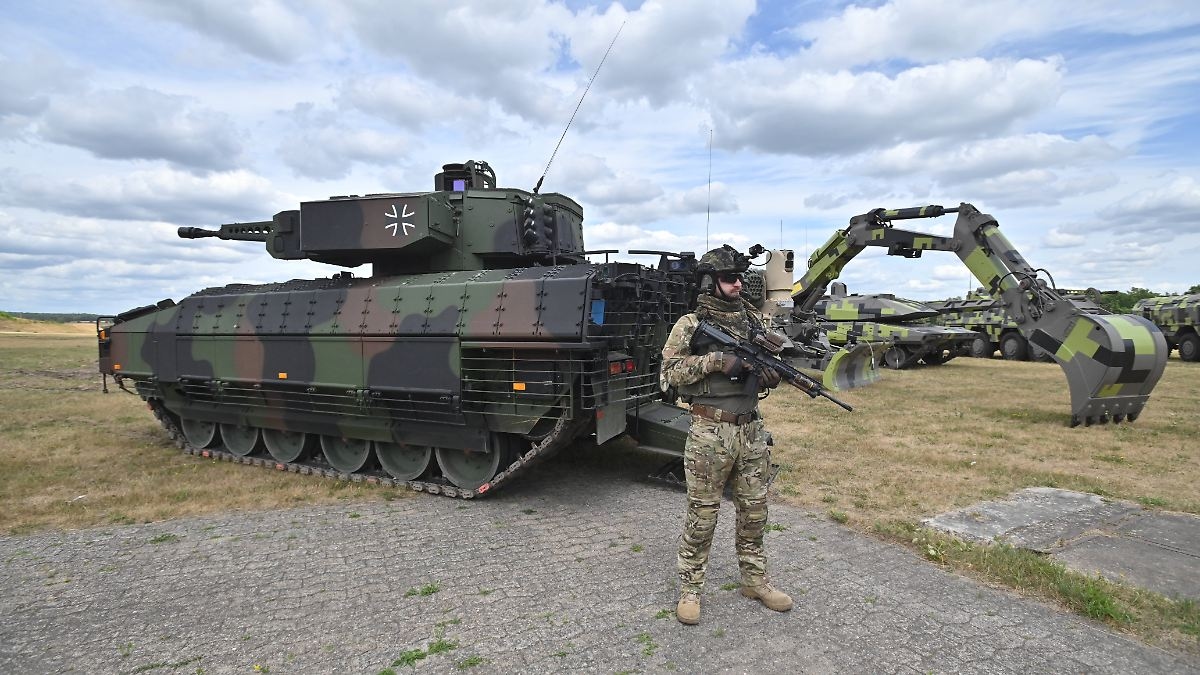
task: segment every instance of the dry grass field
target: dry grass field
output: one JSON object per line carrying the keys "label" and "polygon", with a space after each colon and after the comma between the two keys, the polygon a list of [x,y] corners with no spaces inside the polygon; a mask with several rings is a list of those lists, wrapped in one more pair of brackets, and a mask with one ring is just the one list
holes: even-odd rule
{"label": "dry grass field", "polygon": [[856,407],[853,414],[790,389],[771,396],[763,403],[764,416],[776,440],[773,459],[782,466],[779,488],[789,502],[844,514],[848,520],[862,524],[894,520],[911,521],[1032,486],[1047,486],[1089,492],[1171,510],[1200,514],[1200,372],[1200,363],[1186,363],[1173,356],[1141,416],[1132,424],[1069,427],[1069,393],[1065,374],[1057,364],[959,358],[941,366],[884,372],[882,382],[838,395]]}
{"label": "dry grass field", "polygon": [[7,333],[25,333],[71,335],[95,335],[95,329],[93,325],[88,323],[61,323],[38,321],[10,316],[0,312],[0,334]]}
{"label": "dry grass field", "polygon": [[13,534],[45,528],[73,528],[168,519],[186,515],[232,509],[262,509],[374,495],[407,496],[407,492],[276,473],[179,454],[141,400],[110,385],[110,394],[102,394],[94,334],[77,336],[46,334],[0,334],[0,531]]}
{"label": "dry grass field", "polygon": [[[1069,396],[1065,375],[1057,365],[960,358],[941,366],[886,373],[881,383],[838,395],[856,407],[853,413],[786,388],[773,393],[762,406],[776,442],[772,457],[782,467],[775,484],[780,500],[821,512],[856,529],[906,545],[937,564],[1055,602],[1153,642],[1200,655],[1200,609],[1194,601],[1173,602],[1159,596],[1072,573],[1038,556],[997,546],[974,547],[919,529],[922,518],[1030,486],[1053,486],[1139,502],[1145,506],[1200,514],[1200,364],[1171,359],[1141,418],[1132,424],[1068,428]],[[76,528],[160,520],[210,512],[269,509],[346,499],[391,499],[415,497],[408,491],[269,471],[184,455],[175,449],[140,399],[114,388],[102,395],[92,330],[74,336],[62,329],[10,334],[0,325],[0,533],[17,534],[49,528]]]}

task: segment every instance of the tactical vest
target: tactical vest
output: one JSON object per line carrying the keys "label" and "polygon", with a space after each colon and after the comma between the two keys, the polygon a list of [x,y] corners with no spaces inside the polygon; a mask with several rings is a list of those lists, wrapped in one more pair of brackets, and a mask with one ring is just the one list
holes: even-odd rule
{"label": "tactical vest", "polygon": [[[688,404],[701,404],[715,407],[734,414],[741,414],[753,411],[758,407],[759,376],[755,373],[747,372],[745,377],[736,382],[720,371],[707,375],[696,382],[676,387],[682,398]],[[714,351],[720,351],[719,346],[714,344],[694,351],[693,354],[702,356]]]}

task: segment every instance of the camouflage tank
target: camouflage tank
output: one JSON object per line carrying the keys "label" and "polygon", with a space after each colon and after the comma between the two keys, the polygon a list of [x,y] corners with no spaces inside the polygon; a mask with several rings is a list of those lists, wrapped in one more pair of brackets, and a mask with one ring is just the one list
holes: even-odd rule
{"label": "camouflage tank", "polygon": [[670,451],[680,453],[687,423],[655,406],[661,344],[692,296],[691,254],[678,255],[659,269],[628,263],[589,263],[584,253],[581,206],[564,195],[497,187],[495,174],[485,161],[444,165],[431,191],[349,196],[306,202],[267,221],[223,225],[217,230],[180,227],[179,236],[262,242],[274,259],[307,259],[344,267],[371,265],[369,277],[341,272],[329,278],[207,288],[176,303],[168,299],[109,318],[99,330],[100,370],[122,388],[143,398],[177,444],[188,452],[291,471],[394,484],[452,496],[475,497],[499,486],[522,468],[585,435],[599,443],[640,428]]}
{"label": "camouflage tank", "polygon": [[1200,297],[1200,293],[1191,295],[1163,296],[1139,300],[1133,308],[1133,312],[1153,322],[1162,331],[1170,349],[1177,349],[1181,360],[1191,362],[1200,361]]}
{"label": "camouflage tank", "polygon": [[860,343],[879,345],[883,351],[882,364],[892,369],[908,368],[918,363],[929,365],[940,365],[953,358],[968,352],[971,344],[978,336],[974,331],[963,328],[935,325],[929,321],[939,315],[936,309],[917,301],[899,298],[892,294],[847,295],[845,284],[835,281],[830,288],[830,293],[815,304],[814,309],[822,319],[821,325],[827,332],[830,343],[837,347]]}
{"label": "camouflage tank", "polygon": [[[969,345],[969,355],[980,358],[991,358],[998,350],[1005,360],[1029,361],[1052,361],[1050,355],[1043,349],[1023,336],[1018,325],[1005,309],[1002,302],[992,297],[980,288],[969,293],[964,300],[933,301],[927,304],[938,311],[940,325],[975,331],[978,337]],[[1097,303],[1099,292],[1093,289],[1075,291],[1065,290],[1060,291],[1084,312],[1095,315],[1111,314]]]}

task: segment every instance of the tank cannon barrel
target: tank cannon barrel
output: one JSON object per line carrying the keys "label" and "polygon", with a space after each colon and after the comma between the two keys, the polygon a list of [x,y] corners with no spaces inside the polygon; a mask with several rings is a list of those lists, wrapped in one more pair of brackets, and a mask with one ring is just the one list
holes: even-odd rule
{"label": "tank cannon barrel", "polygon": [[212,237],[227,240],[266,242],[268,237],[272,230],[273,221],[259,221],[261,222],[222,224],[218,230],[212,230],[196,227],[179,227],[177,233],[180,238],[193,239]]}

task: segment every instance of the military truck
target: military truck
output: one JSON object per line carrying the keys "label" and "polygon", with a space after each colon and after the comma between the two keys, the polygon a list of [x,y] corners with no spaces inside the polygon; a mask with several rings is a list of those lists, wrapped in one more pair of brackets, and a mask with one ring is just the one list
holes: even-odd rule
{"label": "military truck", "polygon": [[[962,300],[933,301],[928,304],[939,312],[939,320],[942,325],[975,331],[978,337],[969,345],[968,355],[980,358],[991,358],[998,350],[1005,360],[1029,361],[1052,361],[1051,357],[1041,347],[1028,341],[1021,332],[1017,323],[1006,312],[1002,302],[985,293],[984,288],[978,288]],[[1082,290],[1062,290],[1064,295],[1074,301],[1080,310],[1092,314],[1111,314],[1098,303],[1098,292],[1094,289]]]}
{"label": "military truck", "polygon": [[[1071,426],[1137,419],[1164,369],[1168,353],[1163,333],[1150,321],[1139,315],[1100,315],[1090,313],[1038,275],[1042,271],[1031,266],[1000,231],[996,219],[965,202],[951,209],[937,205],[900,209],[877,209],[855,216],[809,257],[807,272],[793,287],[793,312],[798,323],[811,316],[830,283],[837,278],[845,265],[868,246],[886,247],[888,255],[917,259],[926,251],[954,252],[993,298],[999,300],[1026,340],[1048,353],[1066,372],[1071,393]],[[895,221],[938,217],[957,213],[952,233],[948,237],[895,228]]]}
{"label": "military truck", "polygon": [[373,194],[305,202],[266,221],[222,225],[216,230],[182,227],[178,236],[260,242],[272,257],[285,260],[307,259],[343,267],[371,266],[367,277],[344,271],[327,278],[255,285],[235,284],[205,289],[181,300],[140,307],[98,323],[100,370],[121,388],[143,398],[171,436],[188,452],[292,471],[406,485],[417,490],[468,498],[498,487],[523,468],[585,435],[601,443],[630,431],[649,440],[645,444],[680,454],[688,422],[685,411],[659,402],[658,374],[661,346],[674,322],[693,301],[695,255],[677,254],[657,268],[622,262],[590,263],[583,243],[581,206],[564,195],[497,187],[495,171],[484,161],[446,164],[434,178],[434,191]]}
{"label": "military truck", "polygon": [[1177,349],[1181,360],[1191,362],[1200,361],[1200,294],[1163,296],[1139,300],[1133,308],[1133,312],[1144,317],[1158,326],[1164,335],[1170,349]]}

